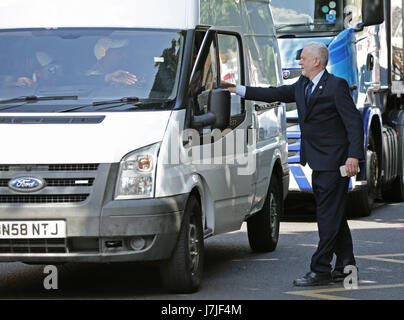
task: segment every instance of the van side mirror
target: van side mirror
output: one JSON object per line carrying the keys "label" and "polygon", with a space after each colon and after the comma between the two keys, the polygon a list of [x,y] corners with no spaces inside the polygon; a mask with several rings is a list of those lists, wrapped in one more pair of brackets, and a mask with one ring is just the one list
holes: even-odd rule
{"label": "van side mirror", "polygon": [[230,91],[226,89],[215,89],[210,92],[208,103],[208,110],[216,116],[216,121],[214,125],[213,124],[213,129],[218,129],[223,131],[225,129],[229,126],[230,122],[231,104]]}
{"label": "van side mirror", "polygon": [[208,107],[207,105],[208,112],[201,115],[193,116],[192,121],[192,127],[199,129],[208,126],[212,126],[212,129],[218,129],[222,130],[226,129],[229,125],[230,121],[230,111],[231,105],[230,94],[229,90],[225,89],[214,89],[209,92],[208,103]]}
{"label": "van side mirror", "polygon": [[362,0],[362,20],[363,26],[369,26],[383,23],[384,21],[384,0]]}

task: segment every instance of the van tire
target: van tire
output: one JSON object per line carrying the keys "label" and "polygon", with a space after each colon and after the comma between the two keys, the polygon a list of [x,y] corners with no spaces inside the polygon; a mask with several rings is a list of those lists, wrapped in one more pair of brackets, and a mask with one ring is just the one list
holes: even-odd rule
{"label": "van tire", "polygon": [[251,249],[255,252],[271,252],[275,250],[278,242],[281,215],[283,211],[283,202],[280,184],[276,176],[272,175],[269,187],[263,208],[247,220],[247,224],[248,238]]}
{"label": "van tire", "polygon": [[164,286],[169,292],[176,293],[191,293],[196,292],[199,288],[202,278],[204,259],[204,249],[201,206],[195,196],[191,195],[187,202],[184,213],[182,224],[175,247],[170,258],[164,261],[160,265],[160,273],[162,282]]}

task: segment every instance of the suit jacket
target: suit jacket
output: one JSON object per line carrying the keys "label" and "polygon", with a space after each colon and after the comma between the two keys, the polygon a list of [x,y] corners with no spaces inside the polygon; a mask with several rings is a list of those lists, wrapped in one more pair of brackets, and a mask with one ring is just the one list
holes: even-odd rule
{"label": "suit jacket", "polygon": [[345,164],[347,157],[364,159],[364,135],[363,124],[360,112],[356,108],[350,94],[348,85],[346,81],[325,71],[313,92],[307,106],[305,100],[305,89],[310,80],[302,75],[295,84],[276,87],[263,88],[255,87],[247,87],[245,99],[269,102],[279,101],[288,103],[296,101],[301,134],[300,164],[304,165],[308,163],[312,170],[321,171],[338,170],[340,166]]}

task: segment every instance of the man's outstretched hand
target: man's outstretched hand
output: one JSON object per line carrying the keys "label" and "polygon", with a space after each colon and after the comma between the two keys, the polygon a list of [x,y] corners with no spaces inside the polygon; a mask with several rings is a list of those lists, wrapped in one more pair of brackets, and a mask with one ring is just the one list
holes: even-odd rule
{"label": "man's outstretched hand", "polygon": [[222,81],[221,80],[220,86],[221,88],[225,88],[229,90],[232,93],[236,93],[236,85],[234,84]]}

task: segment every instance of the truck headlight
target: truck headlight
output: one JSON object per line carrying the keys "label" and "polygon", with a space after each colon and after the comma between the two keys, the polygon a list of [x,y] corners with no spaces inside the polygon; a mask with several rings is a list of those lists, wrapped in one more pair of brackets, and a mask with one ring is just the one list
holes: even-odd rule
{"label": "truck headlight", "polygon": [[134,151],[125,156],[121,161],[119,171],[115,192],[115,200],[126,199],[153,198],[154,194],[155,176],[158,151],[159,151],[160,143],[156,143]]}

